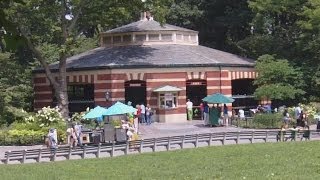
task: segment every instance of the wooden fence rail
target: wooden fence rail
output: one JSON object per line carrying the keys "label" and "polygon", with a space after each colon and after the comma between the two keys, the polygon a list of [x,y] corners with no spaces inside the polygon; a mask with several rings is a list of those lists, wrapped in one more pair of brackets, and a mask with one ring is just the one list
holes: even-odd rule
{"label": "wooden fence rail", "polygon": [[61,157],[67,160],[71,159],[72,157],[79,156],[83,159],[87,158],[89,155],[93,155],[97,158],[101,158],[103,153],[108,155],[103,157],[114,157],[116,152],[123,152],[119,155],[125,155],[130,154],[131,150],[137,150],[140,154],[150,149],[154,152],[158,151],[159,148],[164,147],[167,151],[172,150],[174,146],[184,150],[186,144],[191,144],[193,148],[199,147],[201,143],[210,146],[215,142],[224,145],[228,142],[238,144],[242,142],[249,141],[249,143],[261,142],[272,142],[285,141],[289,140],[293,141],[305,139],[310,140],[317,135],[320,137],[317,132],[313,130],[307,131],[289,131],[267,130],[258,130],[254,131],[248,131],[226,132],[210,133],[186,135],[166,137],[147,139],[143,139],[135,141],[126,142],[119,144],[114,143],[110,144],[86,145],[83,147],[69,148],[71,147],[60,147],[57,149],[38,149],[14,151],[6,151],[4,158],[1,158],[1,163],[8,164],[11,162],[15,162],[26,163],[27,160],[34,160],[30,162],[55,161]]}

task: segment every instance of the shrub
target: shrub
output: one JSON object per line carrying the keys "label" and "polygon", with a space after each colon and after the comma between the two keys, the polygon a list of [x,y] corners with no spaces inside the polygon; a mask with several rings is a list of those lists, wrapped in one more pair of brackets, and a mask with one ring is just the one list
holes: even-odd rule
{"label": "shrub", "polygon": [[277,127],[281,126],[282,121],[282,117],[280,113],[257,113],[259,114],[255,114],[253,120],[253,124],[258,128],[279,128]]}
{"label": "shrub", "polygon": [[119,120],[111,120],[110,123],[112,126],[116,128],[116,127],[120,127],[121,125],[121,121]]}

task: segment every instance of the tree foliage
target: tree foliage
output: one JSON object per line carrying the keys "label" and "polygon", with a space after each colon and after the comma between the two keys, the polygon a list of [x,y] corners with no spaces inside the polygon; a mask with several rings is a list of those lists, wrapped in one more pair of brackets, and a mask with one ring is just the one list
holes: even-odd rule
{"label": "tree foliage", "polygon": [[[66,61],[68,57],[72,56],[78,44],[79,38],[83,34],[90,37],[94,36],[96,31],[99,32],[99,27],[104,28],[128,20],[137,9],[141,9],[155,11],[155,15],[160,18],[165,13],[163,4],[170,2],[170,0],[158,0],[152,1],[148,0],[143,3],[142,1],[120,0],[104,1],[98,0],[91,1],[85,0],[60,0],[56,1],[46,0],[22,0],[18,2],[7,0],[9,4],[6,9],[2,11],[5,18],[13,26],[18,30],[19,34],[24,41],[26,45],[33,54],[35,59],[39,61],[45,72],[54,90],[57,102],[65,119],[69,118],[67,86],[66,77]],[[50,69],[48,64],[57,60],[59,67],[58,78],[57,81]],[[9,26],[5,26],[9,30]],[[10,35],[14,33],[9,32]]]}
{"label": "tree foliage", "polygon": [[[276,71],[277,75],[264,75],[282,83],[278,84],[270,83],[270,79],[263,79],[267,84],[260,84],[258,90],[257,96],[263,96],[269,93],[271,98],[277,99],[296,98],[295,90],[299,89],[305,91],[304,98],[311,100],[320,100],[320,0],[170,0],[148,0],[144,2],[137,0],[0,0],[0,48],[2,52],[0,56],[1,62],[0,73],[1,104],[0,113],[1,118],[12,116],[15,108],[31,109],[32,90],[30,81],[31,77],[30,69],[38,65],[44,67],[53,62],[59,62],[60,68],[58,81],[51,77],[49,69],[47,74],[54,88],[58,90],[56,95],[65,108],[68,104],[67,95],[62,93],[66,89],[65,72],[65,61],[68,57],[98,46],[98,33],[138,20],[142,11],[151,11],[157,21],[165,22],[199,31],[199,38],[200,44],[255,59],[265,54],[273,54],[271,62],[263,61],[266,67],[270,67],[270,72]],[[293,74],[282,74],[292,71],[292,67],[299,75],[298,79],[292,80]],[[21,99],[20,104],[15,103],[17,98]],[[11,53],[4,55],[4,50]],[[12,75],[18,73],[17,79]],[[261,64],[262,60],[259,60],[257,66]],[[285,68],[283,73],[279,67]],[[305,86],[297,86],[302,83]],[[1,68],[5,66],[11,68]]]}
{"label": "tree foliage", "polygon": [[283,100],[290,99],[299,98],[299,96],[304,94],[303,87],[302,74],[299,69],[292,67],[287,60],[283,59],[277,59],[271,55],[264,55],[259,57],[255,67],[258,74],[258,76],[253,83],[258,86],[254,94],[257,98],[261,99],[276,100]]}
{"label": "tree foliage", "polygon": [[24,65],[18,64],[14,61],[15,59],[14,55],[9,53],[0,53],[0,124],[4,124],[9,123],[9,124],[16,120],[21,120],[22,116],[21,109],[24,109],[30,111],[31,109],[32,96],[31,73],[31,69]]}

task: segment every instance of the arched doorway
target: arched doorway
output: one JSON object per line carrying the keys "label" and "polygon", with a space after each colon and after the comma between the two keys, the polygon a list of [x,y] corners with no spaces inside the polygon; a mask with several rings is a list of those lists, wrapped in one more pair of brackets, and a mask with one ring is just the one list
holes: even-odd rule
{"label": "arched doorway", "polygon": [[235,79],[237,80],[232,80],[232,96],[235,100],[232,105],[234,110],[243,109],[248,113],[249,109],[256,108],[259,102],[259,101],[255,99],[253,95],[256,88],[253,83],[254,79]]}
{"label": "arched doorway", "polygon": [[201,112],[199,108],[200,108],[200,103],[201,103],[203,98],[207,96],[207,82],[206,80],[202,80],[198,79],[200,80],[187,80],[186,83],[186,96],[188,100],[189,98],[192,103],[193,101],[194,112],[196,108],[198,111],[195,112],[198,112],[199,113],[194,113],[194,117],[194,119],[201,119]]}
{"label": "arched doorway", "polygon": [[138,104],[144,103],[145,105],[146,103],[146,83],[145,81],[137,80],[133,80],[129,81],[126,81],[125,84],[125,102],[128,103],[128,101],[132,102],[132,104],[134,107]]}

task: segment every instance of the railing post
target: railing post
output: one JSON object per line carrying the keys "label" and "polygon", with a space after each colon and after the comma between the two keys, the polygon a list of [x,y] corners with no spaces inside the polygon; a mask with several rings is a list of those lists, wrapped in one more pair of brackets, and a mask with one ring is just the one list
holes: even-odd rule
{"label": "railing post", "polygon": [[155,137],[154,139],[153,152],[157,151],[156,150],[157,144],[157,139]]}
{"label": "railing post", "polygon": [[182,136],[181,149],[185,148],[184,147],[185,137],[185,135]]}
{"label": "railing post", "polygon": [[237,118],[237,127],[239,127],[239,122],[240,118]]}
{"label": "railing post", "polygon": [[209,141],[208,142],[208,146],[211,146],[212,139],[212,135],[214,134],[210,133]]}
{"label": "railing post", "polygon": [[139,149],[139,153],[142,153],[143,151],[143,139],[141,139]]}
{"label": "railing post", "polygon": [[295,132],[294,135],[294,141],[296,141],[297,137],[297,135],[298,131],[293,131]]}
{"label": "railing post", "polygon": [[101,143],[99,143],[98,146],[96,157],[99,158],[100,158],[101,148]]}
{"label": "railing post", "polygon": [[84,159],[86,156],[86,150],[87,146],[86,143],[83,147],[83,150],[81,158]]}
{"label": "railing post", "polygon": [[23,165],[25,163],[27,150],[25,149],[23,152],[23,156],[21,162]]}
{"label": "railing post", "polygon": [[11,151],[7,151],[7,155],[6,159],[5,164],[8,164],[10,160]]}
{"label": "railing post", "polygon": [[129,141],[126,141],[126,143],[125,152],[124,150],[125,155],[127,155],[129,150]]}
{"label": "railing post", "polygon": [[280,134],[280,142],[282,142],[284,137],[283,131],[281,129]]}
{"label": "railing post", "polygon": [[72,153],[72,148],[73,147],[69,146],[69,152],[68,150],[67,160],[70,160]]}
{"label": "railing post", "polygon": [[254,139],[255,131],[253,130],[252,132],[251,143],[254,143]]}
{"label": "railing post", "polygon": [[223,141],[222,140],[222,145],[225,145],[226,137],[226,132],[224,132]]}
{"label": "railing post", "polygon": [[307,130],[309,131],[309,139],[307,140],[311,140],[312,133],[311,130]]}
{"label": "railing post", "polygon": [[237,136],[236,144],[238,144],[240,139],[240,131],[238,131]]}
{"label": "railing post", "polygon": [[112,158],[114,156],[115,146],[115,142],[113,140],[112,147],[110,155]]}
{"label": "railing post", "polygon": [[171,144],[171,139],[169,135],[168,140],[167,151],[169,151],[171,147],[170,142]]}
{"label": "railing post", "polygon": [[199,134],[196,134],[196,136],[195,147],[198,147],[198,142],[199,138],[198,140],[199,136],[198,138]]}
{"label": "railing post", "polygon": [[269,130],[266,130],[266,134],[265,143],[269,141],[268,140]]}
{"label": "railing post", "polygon": [[38,158],[37,156],[36,162],[40,162],[41,160],[42,148],[40,148],[38,154]]}

